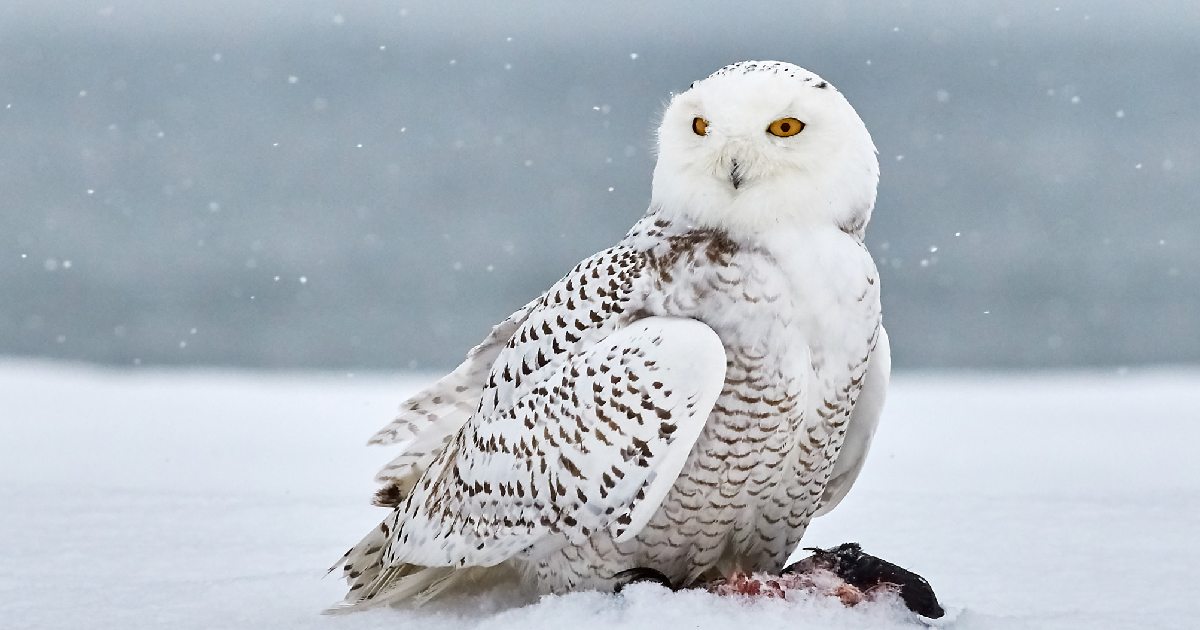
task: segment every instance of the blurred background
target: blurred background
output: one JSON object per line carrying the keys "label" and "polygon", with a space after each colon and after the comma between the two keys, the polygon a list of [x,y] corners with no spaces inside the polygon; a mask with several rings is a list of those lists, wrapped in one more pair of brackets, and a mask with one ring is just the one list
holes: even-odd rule
{"label": "blurred background", "polygon": [[705,1],[538,3],[286,0],[179,2],[148,0],[11,0],[0,6],[0,355],[53,358],[124,366],[178,364],[277,368],[432,369],[450,366],[497,321],[538,293],[582,258],[617,241],[646,208],[654,159],[651,131],[668,96],[726,63],[750,58],[790,60],[822,74],[848,96],[873,132],[882,165],[881,194],[867,238],[883,275],[885,316],[899,368],[1105,367],[1200,362],[1200,3],[1190,0],[1138,4],[1118,1],[852,3],[848,1],[749,3]]}

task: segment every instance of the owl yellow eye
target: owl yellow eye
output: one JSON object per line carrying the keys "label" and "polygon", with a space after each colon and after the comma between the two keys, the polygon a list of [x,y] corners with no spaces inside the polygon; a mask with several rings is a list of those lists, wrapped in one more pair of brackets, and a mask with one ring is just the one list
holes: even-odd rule
{"label": "owl yellow eye", "polygon": [[706,136],[707,134],[708,121],[701,117],[695,117],[692,122],[692,129],[696,135],[702,136]]}
{"label": "owl yellow eye", "polygon": [[789,117],[776,120],[769,125],[767,129],[768,133],[778,137],[791,137],[801,132],[805,127],[805,123],[795,118]]}

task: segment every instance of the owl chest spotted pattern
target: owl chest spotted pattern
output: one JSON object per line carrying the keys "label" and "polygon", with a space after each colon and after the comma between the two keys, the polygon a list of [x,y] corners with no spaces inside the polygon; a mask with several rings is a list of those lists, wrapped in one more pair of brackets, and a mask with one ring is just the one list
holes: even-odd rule
{"label": "owl chest spotted pattern", "polygon": [[[748,251],[716,235],[682,235],[650,258],[656,286],[641,315],[670,315],[701,319],[717,332],[727,349],[727,370],[724,388],[680,475],[658,512],[636,540],[618,545],[605,536],[594,536],[587,547],[567,549],[563,561],[546,563],[539,573],[550,591],[589,585],[603,587],[603,577],[632,566],[651,566],[682,582],[695,579],[707,572],[743,569],[778,570],[798,543],[820,499],[845,435],[846,425],[862,383],[878,323],[877,284],[871,274],[861,278],[861,286],[797,287],[772,257],[760,251]],[[798,308],[804,299],[822,300],[823,318],[801,317],[814,308]]]}
{"label": "owl chest spotted pattern", "polygon": [[[725,386],[679,480],[642,538],[654,560],[670,562],[664,555],[686,558],[688,575],[723,561],[746,568],[777,568],[794,548],[819,500],[838,451],[866,364],[865,334],[857,344],[841,344],[829,339],[819,324],[798,315],[802,298],[776,261],[761,252],[738,252],[719,258],[678,291],[692,294],[696,308],[663,313],[697,317],[715,329],[727,347],[727,372]],[[869,305],[858,313],[837,313],[834,318],[871,320]],[[667,298],[667,304],[688,305],[692,300]]]}

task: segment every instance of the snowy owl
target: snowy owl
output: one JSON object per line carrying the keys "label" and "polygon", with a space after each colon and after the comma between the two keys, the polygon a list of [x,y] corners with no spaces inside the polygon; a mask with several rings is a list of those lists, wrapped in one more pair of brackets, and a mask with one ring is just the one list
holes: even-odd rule
{"label": "snowy owl", "polygon": [[350,587],[344,608],[427,600],[438,595],[508,581],[542,593],[613,588],[616,576],[642,567],[683,586],[741,571],[778,572],[796,547],[811,519],[833,508],[844,497],[863,465],[882,407],[890,373],[889,343],[881,322],[879,275],[862,239],[876,199],[879,161],[866,126],[842,94],[820,77],[791,63],[747,61],[725,67],[671,98],[657,133],[658,153],[648,211],[619,243],[584,260],[543,293],[496,326],[455,371],[404,403],[400,415],[371,439],[372,444],[397,445],[403,452],[380,472],[376,503],[394,510],[339,561]]}

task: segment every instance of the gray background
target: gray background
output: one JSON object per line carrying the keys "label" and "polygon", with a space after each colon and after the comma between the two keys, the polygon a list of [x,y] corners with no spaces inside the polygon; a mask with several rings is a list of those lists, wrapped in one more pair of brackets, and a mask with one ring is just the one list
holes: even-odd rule
{"label": "gray background", "polygon": [[581,258],[617,240],[646,207],[653,161],[651,132],[667,95],[729,62],[750,58],[790,60],[820,73],[846,93],[874,133],[883,169],[880,197],[868,239],[884,278],[885,312],[899,367],[1109,366],[1200,361],[1200,215],[1200,2],[1060,2],[795,3],[651,2],[573,3],[244,1],[15,1],[0,5],[0,353],[120,364],[210,364],[269,367],[430,368],[450,365],[497,320],[532,297]]}

